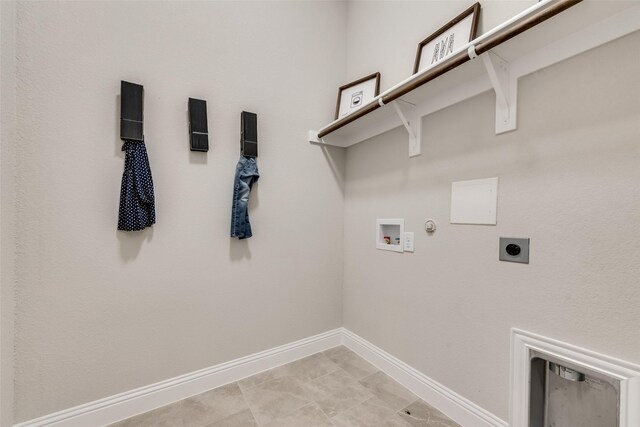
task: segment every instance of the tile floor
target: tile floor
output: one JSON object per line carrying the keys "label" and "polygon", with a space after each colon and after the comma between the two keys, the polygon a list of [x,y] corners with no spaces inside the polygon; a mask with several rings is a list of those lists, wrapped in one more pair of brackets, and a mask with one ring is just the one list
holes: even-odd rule
{"label": "tile floor", "polygon": [[325,351],[157,409],[114,424],[111,427],[151,426],[204,427],[404,427],[454,427],[458,425],[344,346],[340,346]]}

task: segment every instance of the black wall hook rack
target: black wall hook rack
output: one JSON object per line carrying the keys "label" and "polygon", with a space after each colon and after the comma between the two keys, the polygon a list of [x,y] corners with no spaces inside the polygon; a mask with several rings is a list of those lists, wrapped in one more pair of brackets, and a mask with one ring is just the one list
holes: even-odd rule
{"label": "black wall hook rack", "polygon": [[257,121],[257,114],[244,111],[241,114],[241,154],[246,157],[258,157]]}
{"label": "black wall hook rack", "polygon": [[200,151],[205,152],[209,151],[208,134],[207,108],[205,100],[190,98],[188,99],[189,119],[189,126],[191,151]]}
{"label": "black wall hook rack", "polygon": [[121,81],[121,104],[120,139],[127,140],[144,141],[143,128],[143,96],[144,90],[142,85],[137,84],[124,81]]}

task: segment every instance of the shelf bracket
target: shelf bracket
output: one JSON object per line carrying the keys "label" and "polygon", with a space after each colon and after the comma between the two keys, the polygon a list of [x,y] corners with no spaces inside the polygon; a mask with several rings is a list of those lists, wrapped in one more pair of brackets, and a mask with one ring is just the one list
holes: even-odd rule
{"label": "shelf bracket", "polygon": [[419,117],[416,111],[416,106],[408,102],[397,99],[391,103],[403,124],[409,135],[409,157],[414,157],[421,154],[421,145],[422,123],[421,117]]}
{"label": "shelf bracket", "polygon": [[480,56],[486,69],[487,73],[495,92],[496,98],[495,132],[499,134],[514,130],[516,129],[517,97],[517,78],[511,76],[509,63],[491,51],[489,51]]}
{"label": "shelf bracket", "polygon": [[314,130],[310,130],[308,133],[308,140],[310,143],[317,144],[324,144],[324,141],[320,138],[318,136],[318,132]]}

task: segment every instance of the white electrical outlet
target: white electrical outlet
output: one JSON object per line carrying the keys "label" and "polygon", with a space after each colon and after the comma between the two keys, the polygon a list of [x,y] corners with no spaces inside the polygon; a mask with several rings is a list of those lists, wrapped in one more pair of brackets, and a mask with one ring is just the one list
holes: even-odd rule
{"label": "white electrical outlet", "polygon": [[414,252],[414,232],[404,232],[404,251],[410,252]]}

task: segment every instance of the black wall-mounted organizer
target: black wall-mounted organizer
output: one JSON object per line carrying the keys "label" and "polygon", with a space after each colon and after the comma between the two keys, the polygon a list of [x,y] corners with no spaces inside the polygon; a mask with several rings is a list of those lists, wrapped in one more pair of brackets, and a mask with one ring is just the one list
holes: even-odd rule
{"label": "black wall-mounted organizer", "polygon": [[137,84],[124,81],[121,81],[121,108],[120,131],[120,139],[127,140],[144,141],[143,128],[143,96],[144,90],[142,85]]}
{"label": "black wall-mounted organizer", "polygon": [[205,100],[189,98],[188,102],[189,116],[189,126],[191,151],[198,151],[207,152],[209,149],[208,134],[207,107]]}
{"label": "black wall-mounted organizer", "polygon": [[257,121],[257,114],[244,111],[241,114],[241,154],[246,157],[258,157]]}

